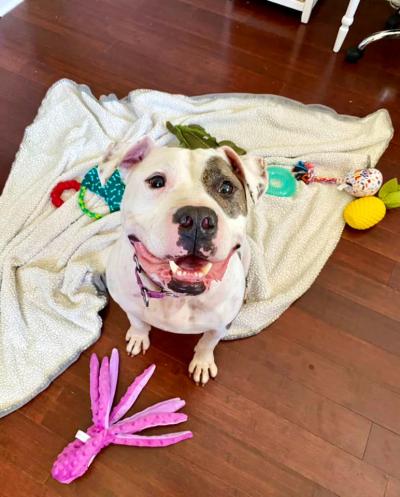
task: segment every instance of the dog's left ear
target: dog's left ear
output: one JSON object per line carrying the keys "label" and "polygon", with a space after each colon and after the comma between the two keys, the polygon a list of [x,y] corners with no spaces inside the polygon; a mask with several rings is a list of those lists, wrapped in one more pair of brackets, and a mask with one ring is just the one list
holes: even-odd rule
{"label": "dog's left ear", "polygon": [[221,149],[227,158],[233,170],[245,186],[251,200],[255,204],[262,196],[267,188],[268,178],[263,158],[249,154],[240,157],[232,148],[224,145]]}
{"label": "dog's left ear", "polygon": [[128,149],[123,156],[120,167],[124,169],[129,169],[136,164],[142,161],[148,155],[155,145],[152,139],[146,136]]}

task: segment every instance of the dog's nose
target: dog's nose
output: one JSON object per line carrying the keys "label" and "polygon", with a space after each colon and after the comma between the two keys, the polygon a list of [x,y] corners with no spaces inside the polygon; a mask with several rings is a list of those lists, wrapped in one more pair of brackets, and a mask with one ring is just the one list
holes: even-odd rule
{"label": "dog's nose", "polygon": [[181,228],[190,230],[193,226],[194,222],[193,223],[193,219],[191,216],[187,214],[183,214],[180,218],[179,220],[179,224]]}
{"label": "dog's nose", "polygon": [[205,231],[213,230],[215,227],[215,221],[212,216],[205,216],[201,221],[201,228]]}
{"label": "dog's nose", "polygon": [[173,218],[174,222],[178,223],[181,233],[183,233],[197,237],[211,238],[216,234],[218,221],[217,214],[211,209],[207,207],[186,206],[177,210]]}

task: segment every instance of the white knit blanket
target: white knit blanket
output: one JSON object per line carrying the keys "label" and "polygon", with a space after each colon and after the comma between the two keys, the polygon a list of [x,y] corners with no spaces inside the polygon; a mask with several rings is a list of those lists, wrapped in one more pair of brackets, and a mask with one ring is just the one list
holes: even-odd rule
{"label": "white knit blanket", "polygon": [[[158,144],[176,143],[174,137],[166,131],[165,122],[201,124],[218,139],[232,140],[247,150],[267,156],[270,164],[292,165],[299,159],[314,161],[320,174],[340,175],[350,169],[376,163],[393,135],[390,119],[385,109],[361,119],[339,115],[325,107],[303,105],[281,97],[266,95],[235,94],[188,97],[144,90],[133,91],[126,99],[120,101],[114,96],[103,97],[98,102],[87,87],[63,79],[50,88],[32,125],[28,127],[0,201],[0,415],[4,415],[24,404],[43,389],[99,337],[102,323],[98,314],[108,301],[102,278],[107,250],[119,234],[120,216],[118,212],[95,221],[83,215],[77,205],[76,195],[70,197],[61,208],[55,209],[48,200],[51,189],[59,181],[81,177],[102,158],[109,144],[123,140],[133,141],[148,133]],[[247,300],[230,330],[230,338],[253,335],[272,323],[289,305],[309,288],[333,250],[343,229],[342,210],[350,198],[331,185],[300,185],[296,196],[289,198],[265,196],[251,216],[249,230],[253,258],[250,272]]]}

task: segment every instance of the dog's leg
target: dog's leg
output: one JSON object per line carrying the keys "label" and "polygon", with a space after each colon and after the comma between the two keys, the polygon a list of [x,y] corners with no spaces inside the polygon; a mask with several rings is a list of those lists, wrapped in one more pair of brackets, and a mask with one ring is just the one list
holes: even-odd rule
{"label": "dog's leg", "polygon": [[141,352],[144,354],[150,346],[149,334],[151,327],[146,323],[145,323],[131,314],[127,314],[131,325],[126,335],[126,340],[128,343],[126,349],[129,355],[133,356],[137,355]]}
{"label": "dog's leg", "polygon": [[220,328],[222,329],[209,331],[205,332],[195,347],[195,354],[189,366],[189,373],[193,376],[193,380],[197,383],[204,385],[208,382],[210,375],[212,378],[216,377],[218,370],[215,363],[213,351],[220,340],[227,332],[225,327]]}

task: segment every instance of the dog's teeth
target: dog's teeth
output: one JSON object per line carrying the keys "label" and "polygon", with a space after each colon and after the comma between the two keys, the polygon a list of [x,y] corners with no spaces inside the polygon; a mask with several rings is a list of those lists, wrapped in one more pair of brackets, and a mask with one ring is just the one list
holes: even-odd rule
{"label": "dog's teeth", "polygon": [[180,268],[175,262],[171,260],[169,263],[170,269],[173,274],[182,277],[187,277],[191,276],[196,278],[201,279],[207,275],[211,269],[212,267],[212,263],[208,263],[204,266],[202,268],[200,271],[186,271]]}
{"label": "dog's teeth", "polygon": [[169,261],[170,268],[173,274],[174,274],[178,273],[179,269],[179,267],[175,262],[171,260],[172,261]]}
{"label": "dog's teeth", "polygon": [[203,267],[201,270],[202,275],[205,276],[208,274],[212,267],[212,263],[208,262],[210,263],[208,263],[204,266]]}

